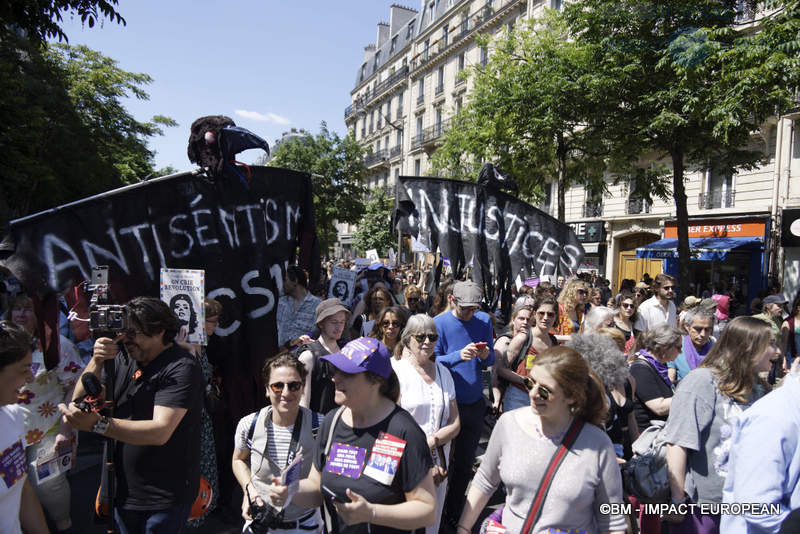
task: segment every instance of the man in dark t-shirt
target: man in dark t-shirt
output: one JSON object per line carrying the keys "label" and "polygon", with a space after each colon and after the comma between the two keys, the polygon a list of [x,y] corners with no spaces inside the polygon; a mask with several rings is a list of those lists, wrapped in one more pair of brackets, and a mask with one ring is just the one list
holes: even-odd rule
{"label": "man in dark t-shirt", "polygon": [[[138,297],[127,304],[130,327],[115,338],[99,338],[95,343],[93,356],[84,372],[100,377],[104,360],[115,359],[114,399],[116,403],[113,418],[82,412],[74,402],[69,406],[59,405],[60,410],[75,429],[99,433],[115,440],[116,491],[114,501],[115,518],[124,531],[138,532],[158,527],[170,532],[181,533],[199,489],[200,421],[202,406],[203,378],[197,359],[172,342],[178,329],[178,320],[164,303],[154,298]],[[85,393],[80,380],[74,391],[73,401],[81,400]],[[118,342],[124,343],[125,354],[118,354]]]}

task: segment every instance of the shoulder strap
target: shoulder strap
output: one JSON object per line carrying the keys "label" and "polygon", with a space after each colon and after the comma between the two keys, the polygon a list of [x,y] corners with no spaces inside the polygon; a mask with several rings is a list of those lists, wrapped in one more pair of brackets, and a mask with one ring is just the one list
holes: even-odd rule
{"label": "shoulder strap", "polygon": [[545,499],[557,471],[584,425],[584,421],[580,418],[575,418],[567,432],[561,444],[551,459],[529,509],[526,519],[519,534],[530,534],[534,526],[540,517]]}
{"label": "shoulder strap", "polygon": [[327,459],[332,443],[332,438],[337,424],[345,407],[344,406],[340,406],[335,413],[331,422],[331,426],[327,437],[326,444],[324,451],[324,455]]}
{"label": "shoulder strap", "polygon": [[255,427],[264,410],[266,410],[270,407],[265,407],[258,411],[255,416],[251,422],[247,436],[247,444],[249,449],[252,449],[252,440],[254,433]]}
{"label": "shoulder strap", "polygon": [[[532,338],[530,332],[530,328],[528,328],[526,332],[526,338],[523,346],[519,352],[516,356],[509,369],[514,372],[516,372],[516,370],[523,358],[525,358],[530,347],[532,343]],[[513,336],[510,338],[513,339]]]}
{"label": "shoulder strap", "polygon": [[287,456],[286,465],[288,466],[294,459],[300,447],[300,435],[303,419],[303,411],[302,409],[298,411],[292,432],[289,449]]}

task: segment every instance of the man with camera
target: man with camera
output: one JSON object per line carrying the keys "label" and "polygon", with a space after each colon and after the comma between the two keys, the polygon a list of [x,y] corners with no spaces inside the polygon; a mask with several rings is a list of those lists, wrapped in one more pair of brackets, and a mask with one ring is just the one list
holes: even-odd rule
{"label": "man with camera", "polygon": [[[202,408],[203,378],[197,359],[173,342],[180,322],[163,302],[154,298],[138,297],[127,303],[127,326],[115,338],[101,337],[95,341],[93,356],[83,374],[92,373],[99,378],[106,360],[114,360],[115,374],[113,397],[115,402],[113,418],[107,418],[91,411],[82,411],[77,404],[87,394],[80,380],[77,385],[70,405],[59,404],[59,409],[68,423],[76,429],[98,433],[114,440],[115,479],[114,514],[121,533],[136,532],[182,532],[199,488],[200,422]],[[124,345],[125,351],[120,351],[119,344]]]}

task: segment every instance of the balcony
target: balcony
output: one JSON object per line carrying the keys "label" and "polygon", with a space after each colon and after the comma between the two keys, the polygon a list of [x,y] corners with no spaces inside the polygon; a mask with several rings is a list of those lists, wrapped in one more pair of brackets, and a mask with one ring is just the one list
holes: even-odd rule
{"label": "balcony", "polygon": [[351,105],[345,108],[344,115],[345,119],[359,110],[397,84],[405,79],[409,71],[409,65],[404,65],[382,82],[376,85],[372,91],[367,91],[364,95]]}
{"label": "balcony", "polygon": [[587,202],[583,208],[583,217],[588,218],[595,218],[602,217],[603,213],[603,208],[602,203],[597,203]]}
{"label": "balcony", "polygon": [[412,149],[418,148],[422,146],[427,145],[437,140],[448,129],[450,120],[448,120],[424,129],[412,138]]}
{"label": "balcony", "polygon": [[643,198],[632,197],[627,200],[626,205],[626,214],[630,215],[635,214],[645,214],[650,212],[650,204]]}
{"label": "balcony", "polygon": [[735,190],[729,191],[713,191],[709,193],[701,193],[698,197],[698,209],[730,208],[735,206]]}
{"label": "balcony", "polygon": [[385,148],[374,152],[369,153],[364,156],[364,163],[367,168],[379,165],[387,161],[388,157],[388,152]]}
{"label": "balcony", "polygon": [[398,144],[390,149],[389,156],[390,159],[393,159],[402,155],[402,146]]}

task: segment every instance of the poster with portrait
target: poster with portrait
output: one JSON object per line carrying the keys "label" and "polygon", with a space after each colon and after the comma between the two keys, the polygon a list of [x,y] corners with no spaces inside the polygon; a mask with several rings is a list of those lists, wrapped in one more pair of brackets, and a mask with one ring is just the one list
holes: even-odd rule
{"label": "poster with portrait", "polygon": [[334,267],[330,282],[328,298],[338,298],[346,307],[350,302],[352,300],[356,276],[356,272],[338,267]]}
{"label": "poster with portrait", "polygon": [[188,343],[206,345],[204,298],[205,298],[205,270],[199,270],[161,268],[160,273],[160,299],[166,303],[179,319],[181,331],[186,332],[186,339]]}

